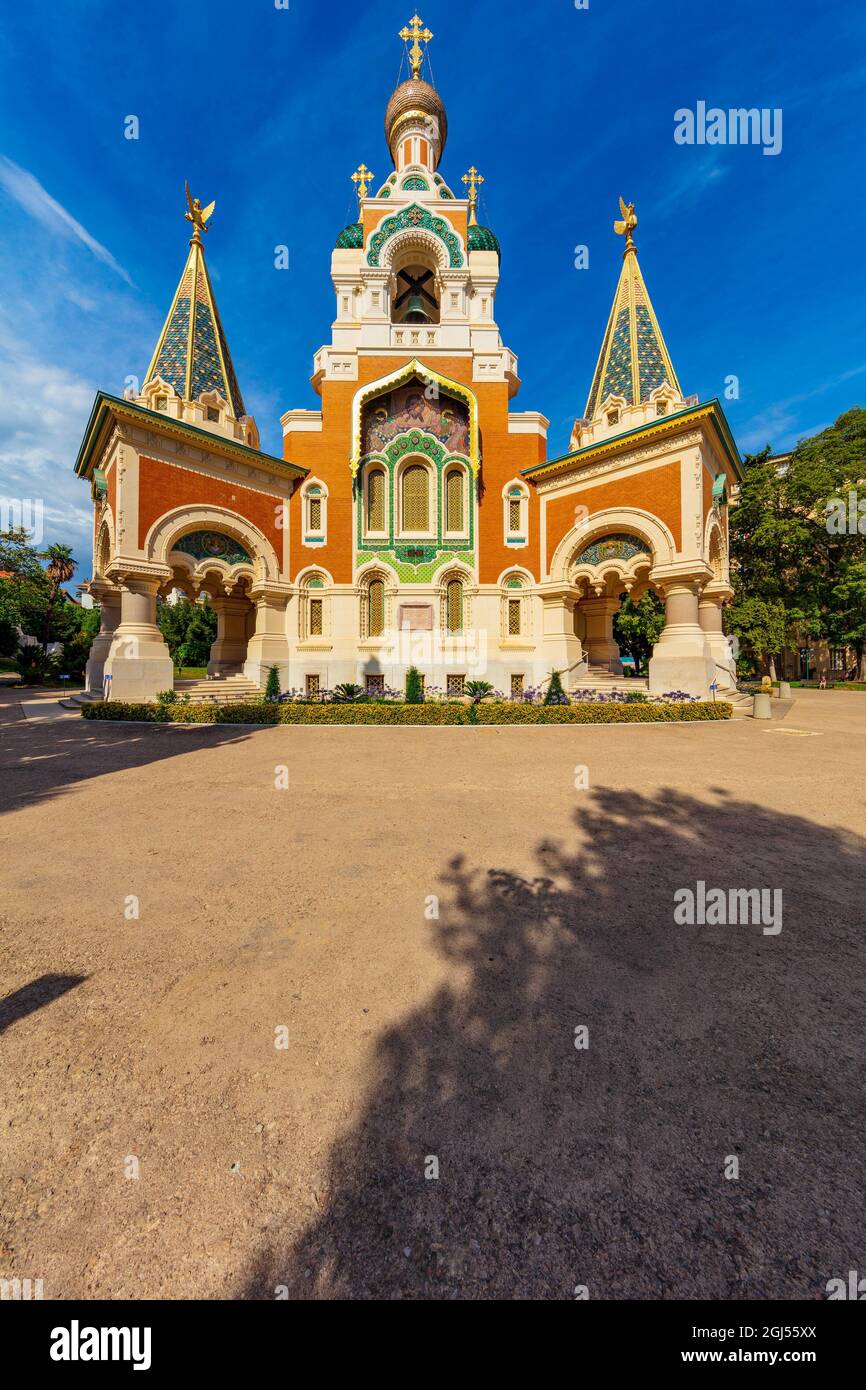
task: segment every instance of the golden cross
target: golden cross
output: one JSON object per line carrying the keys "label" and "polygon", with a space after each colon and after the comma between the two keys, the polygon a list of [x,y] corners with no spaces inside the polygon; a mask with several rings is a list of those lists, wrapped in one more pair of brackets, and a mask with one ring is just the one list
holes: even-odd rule
{"label": "golden cross", "polygon": [[360,201],[367,197],[368,190],[368,183],[372,180],[374,176],[373,172],[368,169],[363,161],[358,167],[357,171],[351,176],[352,180],[356,185],[356,190]]}
{"label": "golden cross", "polygon": [[476,207],[478,186],[485,181],[483,176],[479,174],[473,164],[468,172],[462,177],[462,181],[469,186],[469,197],[470,209],[469,226],[477,225]]}
{"label": "golden cross", "polygon": [[421,47],[421,43],[428,44],[434,36],[432,32],[423,26],[423,22],[416,12],[409,26],[404,26],[398,36],[407,43],[412,38],[413,44],[409,51],[409,56],[413,79],[419,78],[425,50]]}

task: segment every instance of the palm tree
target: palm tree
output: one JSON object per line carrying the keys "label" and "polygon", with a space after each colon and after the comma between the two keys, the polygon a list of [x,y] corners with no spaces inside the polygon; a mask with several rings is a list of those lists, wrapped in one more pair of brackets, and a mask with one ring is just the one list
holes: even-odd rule
{"label": "palm tree", "polygon": [[71,548],[65,545],[54,544],[49,546],[43,557],[49,560],[46,571],[49,581],[49,590],[43,630],[43,650],[47,651],[54,606],[61,586],[72,578],[76,567]]}

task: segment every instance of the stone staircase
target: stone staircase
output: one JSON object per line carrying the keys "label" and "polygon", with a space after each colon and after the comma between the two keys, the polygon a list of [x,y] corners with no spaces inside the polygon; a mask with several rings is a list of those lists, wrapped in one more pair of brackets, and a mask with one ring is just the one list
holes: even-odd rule
{"label": "stone staircase", "polygon": [[242,675],[231,675],[209,679],[189,680],[176,680],[173,686],[177,695],[188,694],[192,702],[209,701],[222,704],[243,702],[261,699],[263,691],[258,684]]}
{"label": "stone staircase", "polygon": [[[572,672],[568,687],[570,694],[577,690],[588,690],[600,693],[625,692],[640,692],[648,693],[648,679],[644,677],[625,677],[621,675],[615,675],[601,665],[590,665],[586,674],[580,676]],[[752,717],[753,704],[751,695],[735,690],[718,690],[716,699],[732,704],[734,718]]]}

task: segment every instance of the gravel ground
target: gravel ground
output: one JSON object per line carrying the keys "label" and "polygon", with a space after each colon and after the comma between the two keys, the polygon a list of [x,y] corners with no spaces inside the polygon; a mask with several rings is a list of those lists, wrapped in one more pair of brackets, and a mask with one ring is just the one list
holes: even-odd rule
{"label": "gravel ground", "polygon": [[[773,725],[480,729],[138,728],[25,718],[15,691],[0,691],[0,835],[4,873],[0,929],[0,1277],[43,1278],[45,1298],[272,1298],[281,1286],[296,1298],[571,1298],[580,1284],[594,1299],[823,1298],[827,1279],[866,1270],[863,1067],[863,929],[866,694],[803,692]],[[673,893],[700,880],[709,886],[782,889],[784,927],[676,925]],[[589,789],[575,789],[576,766],[588,768]],[[577,1027],[588,1028],[588,1048],[574,1047]]]}

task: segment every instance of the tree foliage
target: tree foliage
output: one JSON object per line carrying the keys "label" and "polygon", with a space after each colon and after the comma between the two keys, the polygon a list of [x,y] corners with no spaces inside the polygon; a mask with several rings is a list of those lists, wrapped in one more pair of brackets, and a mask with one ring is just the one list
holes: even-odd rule
{"label": "tree foliage", "polygon": [[[744,645],[757,656],[772,657],[795,639],[816,638],[855,649],[862,674],[866,672],[866,509],[858,510],[860,500],[866,502],[866,409],[855,407],[844,414],[831,426],[799,444],[784,465],[771,464],[769,448],[745,459],[745,476],[737,506],[731,509],[731,555],[735,602],[728,616],[728,630],[738,633]],[[850,519],[846,530],[832,522],[842,510]]]}
{"label": "tree foliage", "polygon": [[660,637],[665,621],[665,612],[663,603],[653,591],[648,590],[636,602],[626,595],[621,599],[621,607],[613,619],[613,636],[620,650],[633,657],[635,662],[635,675],[640,675],[642,666],[651,656],[653,647]]}

